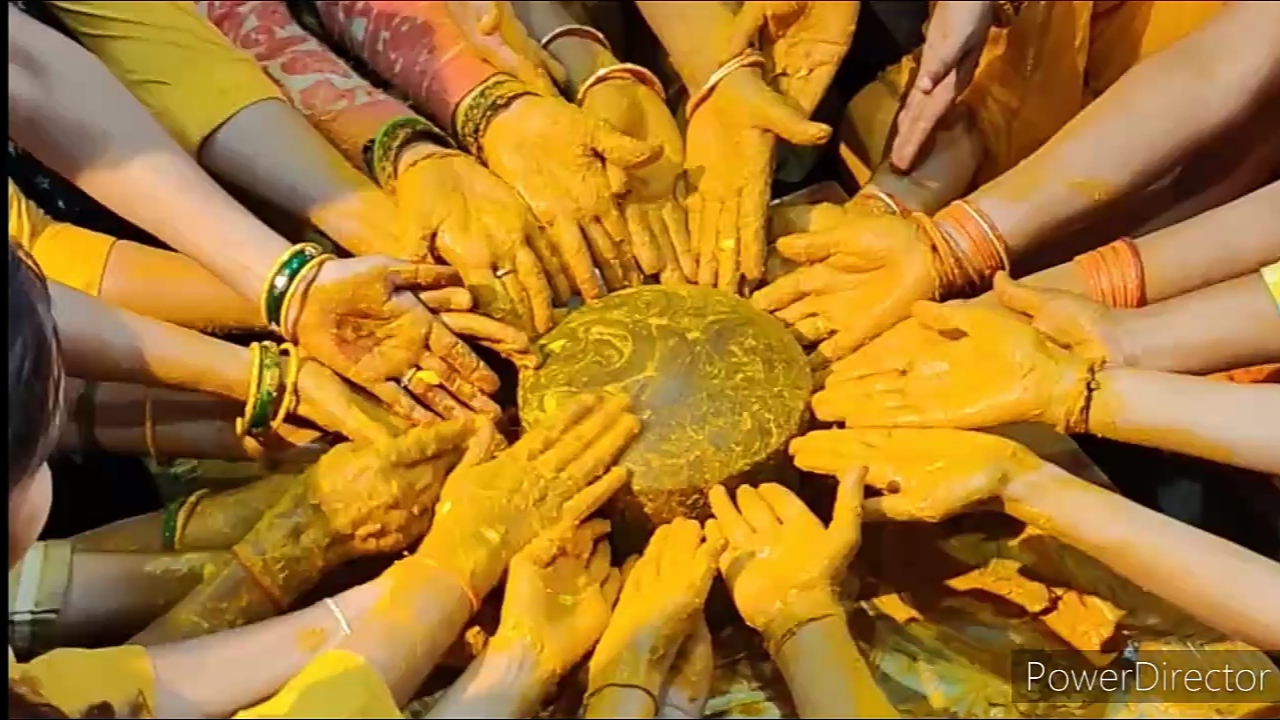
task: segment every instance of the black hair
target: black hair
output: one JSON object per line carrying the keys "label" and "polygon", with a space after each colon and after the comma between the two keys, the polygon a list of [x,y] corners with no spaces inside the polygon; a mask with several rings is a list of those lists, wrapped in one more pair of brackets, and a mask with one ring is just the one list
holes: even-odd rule
{"label": "black hair", "polygon": [[62,413],[63,375],[58,339],[52,313],[51,300],[43,275],[33,260],[11,238],[8,256],[8,316],[9,424],[8,470],[11,491],[47,459],[56,441]]}

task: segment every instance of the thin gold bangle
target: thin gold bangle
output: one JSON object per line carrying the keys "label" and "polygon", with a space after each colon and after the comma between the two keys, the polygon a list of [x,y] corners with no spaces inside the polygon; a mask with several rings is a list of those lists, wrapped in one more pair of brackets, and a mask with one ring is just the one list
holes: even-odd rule
{"label": "thin gold bangle", "polygon": [[295,328],[290,325],[291,309],[293,302],[300,296],[304,296],[311,283],[323,264],[335,258],[334,254],[325,253],[314,258],[305,265],[298,273],[294,281],[286,292],[282,302],[280,315],[281,321],[281,335],[287,340],[292,341],[296,340]]}
{"label": "thin gold bangle", "polygon": [[244,410],[242,416],[236,420],[235,429],[238,436],[244,437],[249,427],[256,401],[261,380],[262,364],[261,359],[262,343],[254,342],[249,346],[250,354],[251,372],[248,390],[246,397]]}
{"label": "thin gold bangle", "polygon": [[718,85],[732,73],[740,69],[754,67],[764,67],[767,62],[761,53],[752,49],[748,49],[728,61],[714,72],[700,89],[692,95],[686,105],[685,119],[691,119],[697,110],[706,100]]}
{"label": "thin gold bangle", "polygon": [[207,487],[193,492],[183,503],[177,512],[173,537],[172,550],[180,551],[181,538],[186,526],[190,521],[199,502],[211,492]]}
{"label": "thin gold bangle", "polygon": [[159,459],[156,447],[155,431],[153,413],[153,403],[152,390],[149,386],[144,388],[144,441],[152,462],[159,466]]}
{"label": "thin gold bangle", "polygon": [[282,343],[279,348],[280,355],[287,354],[289,364],[283,392],[279,400],[278,409],[270,424],[270,431],[276,433],[288,417],[295,410],[298,400],[297,385],[302,359],[295,345],[288,343]]}
{"label": "thin gold bangle", "polygon": [[549,47],[551,43],[564,37],[575,37],[591,41],[612,52],[611,44],[603,33],[593,27],[577,24],[568,24],[556,28],[543,37],[539,44],[540,48],[549,52]]}
{"label": "thin gold bangle", "polygon": [[593,72],[580,86],[575,96],[575,104],[581,105],[588,91],[602,82],[613,79],[629,79],[634,80],[654,91],[661,98],[665,100],[666,92],[661,82],[653,72],[642,66],[630,63],[618,63],[603,67]]}

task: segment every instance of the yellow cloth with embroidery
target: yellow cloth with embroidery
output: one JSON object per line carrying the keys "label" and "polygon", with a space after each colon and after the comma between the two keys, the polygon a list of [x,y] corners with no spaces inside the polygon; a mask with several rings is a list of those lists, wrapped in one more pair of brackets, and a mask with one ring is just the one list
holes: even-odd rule
{"label": "yellow cloth with embroidery", "polygon": [[38,206],[23,195],[13,182],[9,180],[9,238],[29,252],[48,278],[95,296],[100,292],[102,279],[111,250],[117,240],[113,237],[65,223],[55,221],[44,213]]}
{"label": "yellow cloth with embroidery", "polygon": [[236,113],[255,102],[284,97],[251,57],[237,50],[187,2],[98,2],[48,2],[52,10],[86,47],[136,96],[187,151],[194,155],[209,136]]}
{"label": "yellow cloth with embroidery", "polygon": [[[115,714],[102,716],[154,718],[155,678],[150,659],[141,645],[96,650],[60,649],[46,654],[25,665],[17,663],[10,652],[10,685],[32,700],[53,705],[71,717],[82,717],[87,709],[106,702],[115,709]],[[402,716],[386,684],[361,656],[349,651],[335,649],[320,653],[297,675],[269,700],[235,714],[233,718],[386,718]]]}

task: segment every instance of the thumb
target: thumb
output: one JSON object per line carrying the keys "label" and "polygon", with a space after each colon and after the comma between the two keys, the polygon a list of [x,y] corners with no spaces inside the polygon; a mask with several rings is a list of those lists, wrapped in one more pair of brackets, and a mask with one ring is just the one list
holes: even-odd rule
{"label": "thumb", "polygon": [[867,469],[864,465],[847,469],[840,474],[832,521],[829,527],[828,532],[847,563],[851,559],[859,544],[863,511],[863,490]]}
{"label": "thumb", "polygon": [[749,0],[744,3],[734,19],[730,30],[728,43],[725,52],[725,60],[735,57],[754,45],[756,38],[766,19],[766,9],[767,3],[756,0]]}
{"label": "thumb", "polygon": [[390,464],[400,466],[411,466],[454,450],[461,449],[475,430],[475,425],[470,419],[456,419],[428,427],[415,427],[391,441],[387,446],[383,456]]}
{"label": "thumb", "polygon": [[503,17],[501,8],[497,2],[489,2],[477,21],[476,28],[483,35],[491,35],[499,32]]}
{"label": "thumb", "polygon": [[623,168],[631,168],[645,165],[659,158],[662,151],[661,146],[630,137],[618,131],[601,121],[594,121],[591,127],[591,144],[610,164]]}
{"label": "thumb", "polygon": [[807,264],[821,262],[843,250],[840,234],[830,231],[810,232],[792,234],[779,238],[776,242],[775,247],[779,255],[793,261]]}
{"label": "thumb", "polygon": [[832,131],[828,125],[810,121],[804,113],[787,103],[780,94],[770,93],[771,97],[767,101],[757,104],[755,122],[757,127],[770,132],[787,141],[797,145],[812,146],[821,145],[829,139]]}
{"label": "thumb", "polygon": [[981,310],[970,307],[957,303],[938,303],[930,301],[918,301],[911,307],[911,315],[924,327],[935,332],[959,331],[971,335],[976,325],[975,314],[980,314]]}
{"label": "thumb", "polygon": [[906,521],[914,519],[911,500],[899,494],[879,496],[865,500],[862,506],[862,518],[864,522]]}
{"label": "thumb", "polygon": [[1042,292],[1024,285],[1014,280],[1006,273],[1002,271],[996,274],[993,284],[993,291],[998,301],[1007,308],[1032,318],[1043,312],[1047,298]]}

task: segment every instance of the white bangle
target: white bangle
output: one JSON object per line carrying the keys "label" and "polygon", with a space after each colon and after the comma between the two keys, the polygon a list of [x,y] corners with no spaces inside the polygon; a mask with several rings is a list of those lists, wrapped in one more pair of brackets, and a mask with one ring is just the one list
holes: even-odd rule
{"label": "white bangle", "polygon": [[342,611],[334,599],[330,598],[325,598],[324,602],[337,620],[343,636],[350,636],[352,631],[347,619]]}

